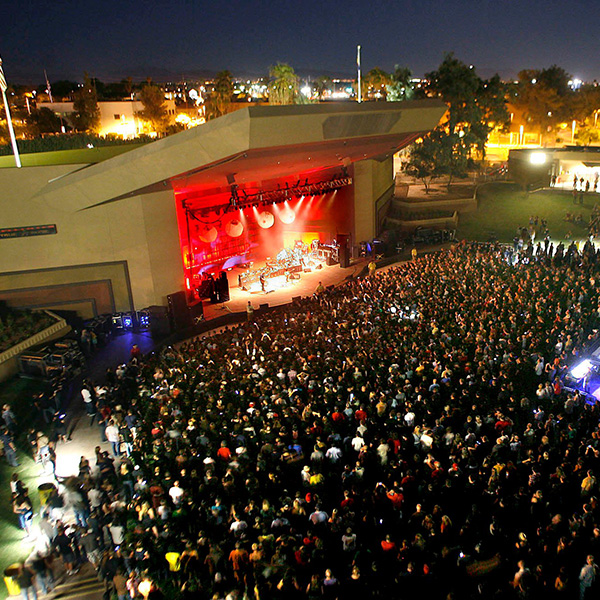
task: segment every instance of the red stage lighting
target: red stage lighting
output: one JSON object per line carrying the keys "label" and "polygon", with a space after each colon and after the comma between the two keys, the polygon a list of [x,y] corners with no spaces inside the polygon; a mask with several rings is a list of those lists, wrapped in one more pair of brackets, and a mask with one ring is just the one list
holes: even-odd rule
{"label": "red stage lighting", "polygon": [[226,233],[231,237],[236,238],[242,235],[244,228],[243,224],[237,219],[234,215],[230,220],[227,221],[224,228]]}
{"label": "red stage lighting", "polygon": [[202,225],[197,228],[197,235],[199,239],[203,242],[207,243],[211,243],[215,241],[218,234],[217,229],[213,226]]}
{"label": "red stage lighting", "polygon": [[296,217],[295,213],[289,206],[286,200],[284,207],[280,210],[278,215],[280,219],[283,223],[288,225],[293,223]]}
{"label": "red stage lighting", "polygon": [[257,222],[260,227],[264,229],[268,229],[273,226],[275,220],[273,214],[266,210],[259,213],[257,217]]}

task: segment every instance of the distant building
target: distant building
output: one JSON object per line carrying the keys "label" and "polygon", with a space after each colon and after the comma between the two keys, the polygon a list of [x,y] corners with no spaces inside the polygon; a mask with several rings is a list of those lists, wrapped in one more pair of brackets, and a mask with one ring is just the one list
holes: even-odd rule
{"label": "distant building", "polygon": [[[135,115],[144,109],[142,102],[137,100],[127,100],[123,101],[98,101],[100,112],[100,125],[98,133],[102,136],[115,135],[127,139],[131,139],[145,133],[152,133],[144,120]],[[63,118],[70,124],[70,116],[74,111],[73,102],[44,102],[38,104],[38,108],[48,108]],[[177,111],[174,100],[164,100],[171,123],[175,122]]]}
{"label": "distant building", "polygon": [[567,190],[586,191],[600,193],[600,147],[584,146],[567,146],[563,148],[529,148],[511,149],[508,161],[510,177],[529,189],[537,189],[545,187],[553,187]]}

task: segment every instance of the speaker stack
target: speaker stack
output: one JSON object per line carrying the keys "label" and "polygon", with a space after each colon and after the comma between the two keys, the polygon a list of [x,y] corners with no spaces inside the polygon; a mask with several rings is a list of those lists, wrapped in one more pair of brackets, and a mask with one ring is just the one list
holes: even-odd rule
{"label": "speaker stack", "polygon": [[192,317],[187,304],[186,293],[183,291],[179,291],[167,296],[168,302],[168,309],[169,319],[173,330],[178,331],[189,327],[193,324]]}
{"label": "speaker stack", "polygon": [[149,328],[152,336],[156,338],[167,337],[171,332],[171,328],[168,315],[167,310],[164,306],[154,305],[140,311],[140,314],[147,315],[148,328]]}
{"label": "speaker stack", "polygon": [[349,238],[349,234],[337,234],[336,239],[337,243],[339,247],[339,263],[341,268],[346,268],[350,267],[350,255]]}

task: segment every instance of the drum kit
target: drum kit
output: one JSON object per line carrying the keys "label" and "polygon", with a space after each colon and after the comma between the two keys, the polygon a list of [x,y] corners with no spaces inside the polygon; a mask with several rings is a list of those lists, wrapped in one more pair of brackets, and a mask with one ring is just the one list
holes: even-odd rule
{"label": "drum kit", "polygon": [[265,266],[259,269],[251,269],[240,275],[239,280],[240,287],[244,290],[248,290],[252,284],[260,281],[263,288],[263,282],[267,279],[285,275],[286,281],[298,278],[298,272],[309,271],[330,257],[337,261],[337,246],[323,244],[316,238],[310,244],[306,244],[300,240],[296,240],[292,248],[284,248],[274,258],[268,257]]}

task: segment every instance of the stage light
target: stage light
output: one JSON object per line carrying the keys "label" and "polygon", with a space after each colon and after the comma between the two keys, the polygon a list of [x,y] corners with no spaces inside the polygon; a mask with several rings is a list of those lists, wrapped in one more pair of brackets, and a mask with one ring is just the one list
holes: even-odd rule
{"label": "stage light", "polygon": [[243,224],[236,218],[232,218],[225,226],[225,230],[227,234],[231,237],[236,238],[242,235],[244,228]]}
{"label": "stage light", "polygon": [[294,221],[296,216],[294,211],[290,207],[286,205],[279,213],[279,217],[281,221],[285,224],[292,224]]}
{"label": "stage light", "polygon": [[197,228],[197,235],[199,239],[203,242],[207,243],[211,243],[215,241],[218,234],[217,229],[213,226],[210,227],[206,226],[202,226]]}
{"label": "stage light", "polygon": [[267,211],[262,211],[264,212],[259,213],[257,217],[257,222],[260,227],[264,229],[268,229],[273,226],[275,220],[274,216],[271,212]]}
{"label": "stage light", "polygon": [[571,375],[576,379],[580,379],[586,376],[589,372],[592,366],[592,364],[587,358],[571,369]]}
{"label": "stage light", "polygon": [[547,157],[545,153],[543,152],[532,152],[529,157],[529,160],[531,164],[536,165],[541,165],[545,163]]}
{"label": "stage light", "polygon": [[122,320],[124,329],[132,329],[133,327],[133,317],[129,314],[124,314]]}

